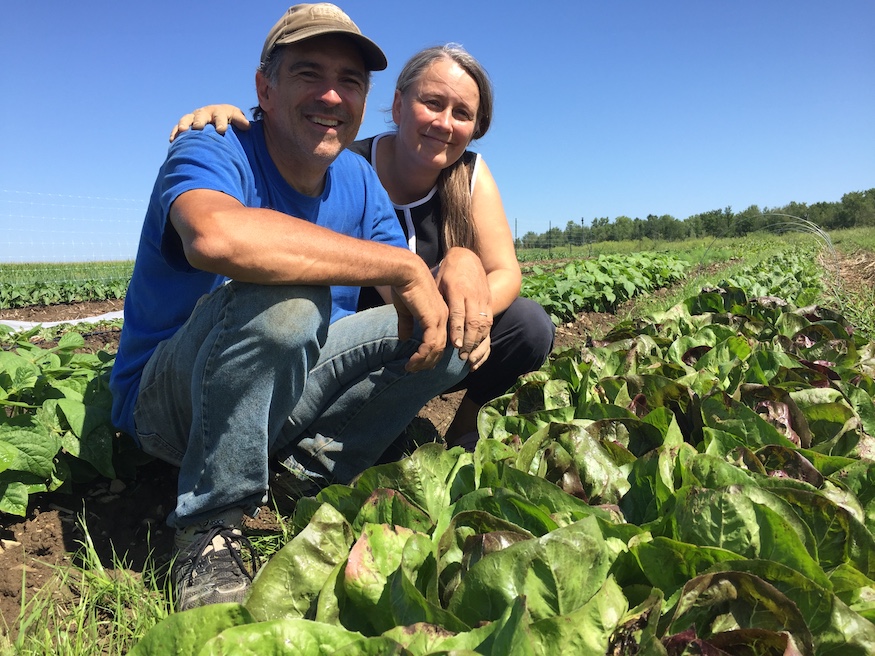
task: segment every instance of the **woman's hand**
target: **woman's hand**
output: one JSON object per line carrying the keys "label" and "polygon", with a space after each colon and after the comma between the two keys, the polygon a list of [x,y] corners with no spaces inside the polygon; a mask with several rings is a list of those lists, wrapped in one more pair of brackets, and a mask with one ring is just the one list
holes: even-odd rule
{"label": "woman's hand", "polygon": [[488,357],[490,350],[489,337],[493,321],[491,293],[483,266],[477,254],[468,249],[455,247],[448,251],[437,272],[436,283],[449,309],[448,334],[452,345],[459,350],[460,357],[464,360],[469,360],[472,370],[478,368]]}
{"label": "woman's hand", "polygon": [[489,334],[487,334],[477,347],[474,348],[468,356],[469,369],[473,372],[480,368],[488,358],[491,353],[491,338]]}
{"label": "woman's hand", "polygon": [[189,129],[202,130],[208,124],[213,124],[219,134],[224,134],[227,130],[229,123],[239,129],[245,130],[249,128],[249,121],[241,109],[233,105],[226,104],[206,105],[183,116],[172,130],[169,141],[173,142],[176,137]]}

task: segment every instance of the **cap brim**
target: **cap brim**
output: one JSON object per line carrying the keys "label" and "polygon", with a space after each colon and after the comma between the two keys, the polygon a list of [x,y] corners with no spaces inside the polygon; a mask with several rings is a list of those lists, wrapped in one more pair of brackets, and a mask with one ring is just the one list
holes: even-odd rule
{"label": "cap brim", "polygon": [[318,28],[300,30],[291,37],[279,40],[275,43],[274,47],[296,43],[320,36],[324,36],[333,34],[345,36],[353,40],[360,49],[367,70],[374,71],[381,71],[386,69],[388,65],[387,58],[377,44],[361,34],[345,30],[335,29],[326,30]]}

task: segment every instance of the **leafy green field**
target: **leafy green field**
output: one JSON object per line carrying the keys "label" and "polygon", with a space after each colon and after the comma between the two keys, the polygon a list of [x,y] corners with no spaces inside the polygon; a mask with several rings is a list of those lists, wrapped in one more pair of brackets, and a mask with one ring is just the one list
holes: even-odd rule
{"label": "leafy green field", "polygon": [[[474,454],[428,444],[400,462],[370,468],[352,486],[333,486],[301,502],[277,539],[259,547],[270,560],[260,573],[247,604],[209,607],[171,614],[155,577],[149,586],[149,611],[137,613],[134,633],[120,631],[112,647],[58,651],[59,637],[42,652],[36,646],[46,635],[33,618],[15,653],[122,653],[137,643],[131,654],[382,653],[575,654],[764,654],[871,655],[875,648],[875,345],[834,307],[814,305],[831,297],[819,259],[825,244],[809,237],[721,243],[733,265],[713,267],[700,249],[607,255],[587,262],[545,263],[526,271],[526,293],[542,302],[560,322],[580,311],[615,309],[619,303],[683,279],[681,299],[663,295],[629,313],[601,340],[561,352],[479,413],[481,440]],[[104,381],[112,356],[80,358],[72,336],[51,352],[20,343],[0,354],[0,397],[8,418],[0,427],[0,510],[21,514],[28,495],[58,485],[85,466],[107,474],[133,466],[128,449],[106,438]],[[866,248],[869,232],[832,239],[841,248]]]}
{"label": "leafy green field", "polygon": [[103,262],[50,264],[46,263],[26,264],[0,264],[0,309],[25,307],[29,306],[123,298],[133,269],[133,261]]}

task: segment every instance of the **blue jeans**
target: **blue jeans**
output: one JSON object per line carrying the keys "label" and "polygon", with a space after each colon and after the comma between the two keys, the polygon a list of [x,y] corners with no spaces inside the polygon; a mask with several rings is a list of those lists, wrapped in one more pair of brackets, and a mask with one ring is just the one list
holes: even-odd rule
{"label": "blue jeans", "polygon": [[198,523],[233,507],[252,513],[266,498],[270,460],[283,460],[301,474],[321,484],[345,483],[373,464],[429,400],[464,378],[469,368],[450,347],[434,369],[410,374],[403,367],[421,342],[397,338],[397,315],[392,305],[360,312],[329,324],[331,300],[328,286],[264,286],[233,281],[200,299],[190,318],[171,338],[161,343],[144,368],[135,414],[138,439],[143,450],[180,468],[177,505],[167,524],[179,528]]}

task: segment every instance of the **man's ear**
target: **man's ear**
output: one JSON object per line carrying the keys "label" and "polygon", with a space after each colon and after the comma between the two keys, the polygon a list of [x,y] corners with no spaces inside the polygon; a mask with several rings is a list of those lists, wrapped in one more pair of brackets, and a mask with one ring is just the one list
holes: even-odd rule
{"label": "man's ear", "polygon": [[394,123],[398,126],[400,117],[402,101],[402,94],[400,90],[396,89],[394,95],[392,106],[392,118]]}
{"label": "man's ear", "polygon": [[270,92],[272,91],[272,87],[267,77],[260,71],[256,71],[255,79],[256,93],[257,91],[258,104],[263,110],[267,109],[267,106],[270,101]]}

